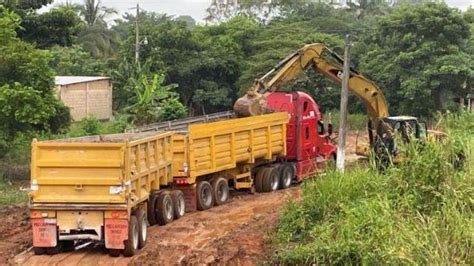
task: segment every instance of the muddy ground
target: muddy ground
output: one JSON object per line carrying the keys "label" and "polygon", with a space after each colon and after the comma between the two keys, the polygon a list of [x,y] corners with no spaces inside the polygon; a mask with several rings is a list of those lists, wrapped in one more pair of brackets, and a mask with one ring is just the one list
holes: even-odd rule
{"label": "muddy ground", "polygon": [[[66,252],[52,256],[34,256],[31,250],[31,227],[28,217],[28,211],[26,205],[12,206],[0,209],[0,265],[128,265],[147,265],[211,264],[250,265],[261,264],[271,258],[274,251],[269,242],[270,237],[276,226],[281,209],[289,199],[297,200],[300,196],[300,188],[296,186],[286,190],[272,193],[258,194],[237,193],[233,195],[232,201],[223,206],[216,207],[206,211],[190,213],[184,217],[166,226],[154,226],[149,228],[149,237],[147,245],[140,253],[132,258],[111,258],[103,247],[94,247],[72,252]],[[355,135],[348,135],[348,161],[356,161],[355,150]]]}
{"label": "muddy ground", "polygon": [[211,264],[254,265],[267,260],[272,256],[272,250],[269,246],[268,238],[274,230],[281,208],[290,198],[298,200],[300,191],[299,187],[293,187],[287,190],[264,194],[242,194],[234,195],[233,200],[225,205],[213,208],[207,211],[190,213],[184,217],[165,226],[154,226],[149,228],[149,237],[147,245],[140,253],[132,258],[111,258],[103,248],[98,247],[72,252],[66,252],[53,256],[44,255],[35,257],[31,251],[26,251],[16,256],[12,256],[23,248],[27,247],[31,231],[23,230],[25,243],[7,255],[9,259],[0,263],[31,265],[135,265],[152,264],[156,265]]}

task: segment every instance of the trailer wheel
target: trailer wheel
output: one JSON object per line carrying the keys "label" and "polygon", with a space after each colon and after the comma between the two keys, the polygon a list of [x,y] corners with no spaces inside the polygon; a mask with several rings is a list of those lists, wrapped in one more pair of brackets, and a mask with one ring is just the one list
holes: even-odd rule
{"label": "trailer wheel", "polygon": [[169,192],[164,192],[160,194],[156,200],[155,205],[155,211],[157,222],[160,225],[164,225],[168,224],[172,222],[174,218],[174,211],[173,202]]}
{"label": "trailer wheel", "polygon": [[37,255],[42,255],[46,253],[46,248],[42,247],[33,247],[34,254]]}
{"label": "trailer wheel", "polygon": [[229,199],[229,191],[228,182],[226,179],[222,178],[216,178],[212,183],[212,189],[214,198],[214,202],[217,206],[225,204]]}
{"label": "trailer wheel", "polygon": [[266,169],[265,167],[260,167],[262,168],[258,168],[256,173],[255,176],[255,180],[254,178],[255,184],[255,188],[256,192],[260,193],[263,192],[263,179],[264,173]]}
{"label": "trailer wheel", "polygon": [[291,186],[292,181],[294,176],[293,168],[290,164],[286,163],[283,163],[279,168],[280,175],[279,176],[279,188],[281,189],[285,189]]}
{"label": "trailer wheel", "polygon": [[147,205],[147,216],[150,226],[153,225],[157,224],[157,221],[155,211],[156,207],[155,206],[158,195],[155,193],[154,193],[150,195],[149,198]]}
{"label": "trailer wheel", "polygon": [[146,245],[148,232],[148,227],[147,218],[144,211],[142,209],[138,209],[135,214],[137,218],[138,224],[139,237],[138,240],[138,248],[140,249],[144,247]]}
{"label": "trailer wheel", "polygon": [[197,206],[198,210],[206,210],[210,208],[214,205],[214,202],[212,190],[210,183],[206,181],[199,181],[197,185]]}
{"label": "trailer wheel", "polygon": [[131,215],[130,218],[129,225],[128,238],[125,242],[125,248],[123,252],[125,257],[130,257],[136,254],[138,250],[139,240],[139,234],[138,221],[136,215]]}
{"label": "trailer wheel", "polygon": [[61,250],[61,242],[58,242],[57,246],[53,247],[50,247],[46,248],[46,253],[49,255],[54,255],[58,254]]}
{"label": "trailer wheel", "polygon": [[109,255],[112,257],[119,257],[121,253],[121,250],[119,249],[109,249],[108,252],[109,250]]}
{"label": "trailer wheel", "polygon": [[264,192],[269,192],[274,191],[278,189],[279,181],[279,175],[278,168],[276,167],[269,167],[265,169],[265,171],[263,175],[263,179],[262,188]]}
{"label": "trailer wheel", "polygon": [[178,219],[184,216],[186,207],[184,195],[182,191],[178,190],[174,190],[173,192],[172,190],[171,197],[173,202],[174,210],[174,218],[177,219]]}

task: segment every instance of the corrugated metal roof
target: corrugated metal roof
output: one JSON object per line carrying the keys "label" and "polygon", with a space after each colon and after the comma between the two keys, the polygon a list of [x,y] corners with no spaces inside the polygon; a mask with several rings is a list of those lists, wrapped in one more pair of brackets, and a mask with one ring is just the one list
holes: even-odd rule
{"label": "corrugated metal roof", "polygon": [[58,85],[67,85],[79,83],[95,81],[102,80],[106,80],[110,79],[109,77],[95,76],[56,76],[55,79],[55,84]]}

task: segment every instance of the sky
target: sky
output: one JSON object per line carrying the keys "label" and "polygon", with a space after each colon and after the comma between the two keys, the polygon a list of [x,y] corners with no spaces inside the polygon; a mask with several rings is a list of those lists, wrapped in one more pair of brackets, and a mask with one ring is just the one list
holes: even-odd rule
{"label": "sky", "polygon": [[[206,16],[206,9],[210,4],[211,0],[139,0],[141,7],[146,10],[178,16],[181,15],[190,15],[197,21],[202,22],[204,17]],[[129,9],[137,5],[137,0],[125,1],[127,0],[101,0],[103,5],[114,8],[121,14],[127,12],[135,12]],[[470,6],[474,6],[474,0],[444,0],[450,6],[459,8],[465,10]],[[69,0],[69,2],[76,3],[82,3],[84,0]],[[64,0],[55,0],[53,4],[66,2]]]}

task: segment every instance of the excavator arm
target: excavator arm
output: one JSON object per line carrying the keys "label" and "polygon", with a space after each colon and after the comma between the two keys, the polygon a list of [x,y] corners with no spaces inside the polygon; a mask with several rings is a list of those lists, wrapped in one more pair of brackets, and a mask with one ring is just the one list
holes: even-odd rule
{"label": "excavator arm", "polygon": [[[323,44],[319,43],[315,43],[306,45],[277,64],[272,70],[256,81],[252,88],[249,89],[245,96],[236,101],[234,107],[234,111],[240,116],[248,116],[257,115],[265,112],[266,100],[265,102],[266,94],[277,91],[282,87],[298,77],[302,72],[311,67],[337,83],[341,85],[342,79],[343,59],[338,55]],[[388,116],[388,106],[385,97],[377,85],[356,71],[355,69],[351,68],[349,83],[349,90],[361,99],[367,108],[368,115],[370,120],[375,121]],[[272,74],[273,76],[268,82],[267,80]]]}

